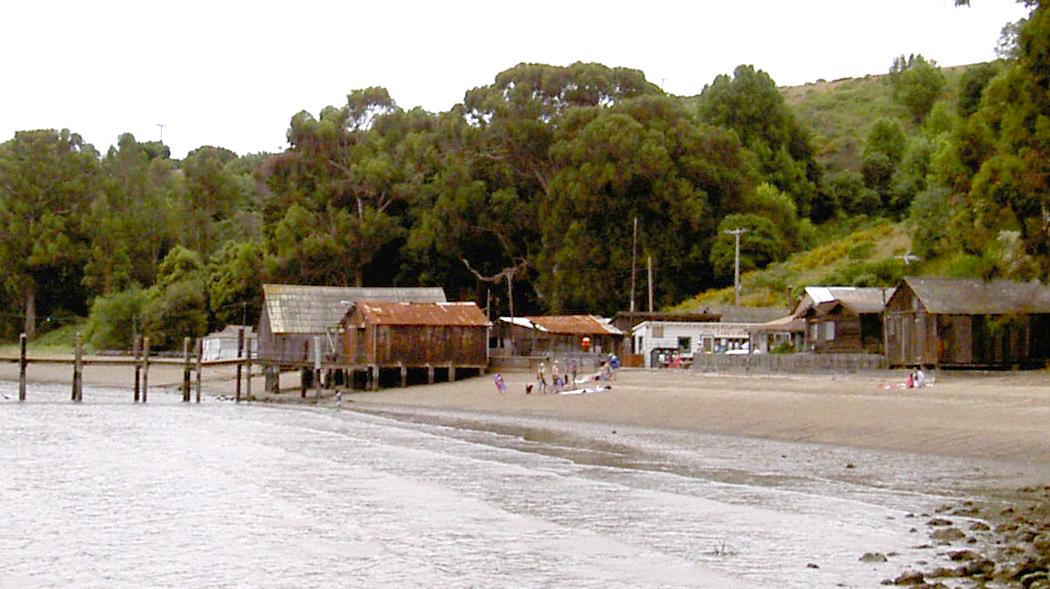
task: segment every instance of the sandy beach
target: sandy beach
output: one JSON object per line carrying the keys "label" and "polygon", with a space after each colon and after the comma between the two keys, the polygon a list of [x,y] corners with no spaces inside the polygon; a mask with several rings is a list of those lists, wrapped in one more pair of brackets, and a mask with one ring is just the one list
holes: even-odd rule
{"label": "sandy beach", "polygon": [[1050,468],[1050,373],[942,374],[934,386],[909,390],[894,387],[904,379],[900,374],[831,376],[714,376],[688,371],[648,370],[621,370],[608,391],[585,395],[525,395],[525,385],[534,381],[528,373],[507,373],[508,394],[499,396],[490,376],[460,382],[348,395],[351,400],[364,406],[425,407],[659,428],[865,448],[894,450],[937,455],[1026,462]]}
{"label": "sandy beach", "polygon": [[[920,389],[897,389],[904,376],[897,373],[846,375],[714,376],[691,371],[628,369],[620,370],[608,391],[582,395],[525,394],[526,383],[535,382],[531,373],[506,373],[507,394],[498,394],[491,375],[448,383],[343,394],[345,407],[375,410],[390,407],[406,410],[416,407],[594,423],[648,427],[850,447],[891,450],[966,458],[1003,460],[1030,463],[1036,468],[1050,468],[1050,371],[982,374],[941,372],[934,385]],[[85,384],[132,389],[133,369],[128,366],[86,366],[83,377]],[[235,370],[231,367],[206,368],[202,388],[211,395],[232,395],[235,389]],[[297,373],[284,373],[281,383],[286,391],[276,397],[263,394],[263,376],[253,375],[252,393],[262,401],[299,401]],[[70,382],[72,369],[66,365],[31,364],[27,375],[32,382]],[[153,365],[150,371],[151,390],[178,388],[182,379],[181,366]],[[1,364],[0,380],[18,380],[18,367],[14,364]]]}

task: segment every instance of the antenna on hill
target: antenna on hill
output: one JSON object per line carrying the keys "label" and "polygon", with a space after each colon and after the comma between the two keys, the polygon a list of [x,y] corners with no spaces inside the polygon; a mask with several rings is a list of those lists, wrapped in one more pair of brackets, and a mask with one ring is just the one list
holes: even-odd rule
{"label": "antenna on hill", "polygon": [[166,126],[166,124],[161,124],[159,123],[155,125],[160,128],[160,143],[163,144],[163,135],[164,129]]}
{"label": "antenna on hill", "polygon": [[902,261],[907,265],[921,261],[922,258],[915,255],[908,251],[905,255],[895,256],[896,259],[904,260]]}

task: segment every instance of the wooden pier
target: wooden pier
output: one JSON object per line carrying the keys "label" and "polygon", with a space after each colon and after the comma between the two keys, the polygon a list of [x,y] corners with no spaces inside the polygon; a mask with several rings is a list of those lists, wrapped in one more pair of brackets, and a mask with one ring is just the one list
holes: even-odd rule
{"label": "wooden pier", "polygon": [[19,354],[15,356],[0,355],[0,363],[19,363],[18,401],[27,401],[27,376],[30,364],[68,365],[72,368],[70,401],[79,403],[83,401],[83,370],[85,366],[135,366],[132,393],[133,402],[148,403],[149,372],[151,365],[171,365],[183,367],[181,387],[182,401],[187,403],[191,402],[191,390],[195,375],[195,401],[201,403],[202,373],[208,368],[236,366],[236,402],[242,401],[241,391],[242,367],[247,367],[246,398],[251,399],[251,375],[252,361],[249,355],[245,354],[244,335],[242,329],[237,358],[203,361],[203,338],[197,338],[196,345],[191,347],[192,338],[184,337],[182,358],[172,358],[151,356],[149,337],[140,338],[134,343],[132,356],[108,357],[84,357],[81,333],[75,335],[73,357],[45,355],[31,357],[27,352],[27,335],[21,334],[19,344]]}

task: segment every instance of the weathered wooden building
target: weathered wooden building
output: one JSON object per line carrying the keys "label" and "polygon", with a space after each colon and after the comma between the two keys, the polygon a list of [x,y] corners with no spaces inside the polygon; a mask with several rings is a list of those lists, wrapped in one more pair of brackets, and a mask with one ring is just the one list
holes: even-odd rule
{"label": "weathered wooden building", "polygon": [[552,356],[558,354],[581,353],[623,355],[625,334],[605,319],[592,315],[558,316],[501,317],[494,328],[493,352],[507,356]]}
{"label": "weathered wooden building", "polygon": [[1017,365],[1044,366],[1050,358],[1050,287],[1037,282],[1020,283],[1003,280],[990,281],[908,277],[904,279],[888,303],[883,317],[885,334],[887,363],[892,366],[985,367],[1005,367]]}
{"label": "weathered wooden building", "polygon": [[807,350],[819,353],[881,353],[883,342],[881,314],[894,289],[850,287],[829,287],[813,286],[807,287],[793,315],[806,321],[806,327],[804,344]]}
{"label": "weathered wooden building", "polygon": [[429,382],[434,380],[433,372],[436,367],[447,371],[448,380],[455,380],[457,370],[468,369],[478,374],[483,373],[488,363],[488,331],[491,324],[477,305],[471,302],[439,303],[408,303],[361,301],[352,306],[342,321],[344,355],[340,361],[353,371],[370,369],[375,376],[382,380],[380,372],[385,369],[397,369],[403,385],[411,369],[427,369]]}
{"label": "weathered wooden building", "polygon": [[326,363],[334,362],[341,356],[342,338],[338,332],[341,321],[351,307],[359,301],[428,302],[446,302],[445,294],[441,288],[339,287],[268,284],[263,286],[264,298],[258,332],[258,357],[262,362],[290,367],[312,367],[315,359],[314,338],[320,338],[322,360]]}

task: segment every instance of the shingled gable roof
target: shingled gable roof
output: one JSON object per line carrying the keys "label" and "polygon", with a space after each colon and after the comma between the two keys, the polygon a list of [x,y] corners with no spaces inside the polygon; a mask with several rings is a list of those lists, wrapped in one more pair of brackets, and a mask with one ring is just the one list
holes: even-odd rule
{"label": "shingled gable roof", "polygon": [[[805,293],[813,303],[813,307],[819,311],[832,309],[837,302],[853,313],[858,314],[880,313],[893,294],[895,289],[889,288],[851,287],[837,287],[812,286],[805,288]],[[796,315],[807,310],[803,308],[796,310]]]}
{"label": "shingled gable roof", "polygon": [[490,325],[483,311],[474,302],[458,302],[416,303],[360,301],[347,313],[353,316],[354,308],[358,310],[366,322],[374,324],[412,326],[446,326],[469,327],[486,327]]}
{"label": "shingled gable roof", "polygon": [[914,292],[928,312],[936,314],[980,315],[998,315],[1015,313],[1042,314],[1050,314],[1050,287],[1037,282],[1022,283],[1005,280],[983,281],[975,279],[956,279],[907,277],[903,280]]}
{"label": "shingled gable roof", "polygon": [[268,316],[271,332],[277,334],[312,334],[325,333],[328,329],[338,325],[351,306],[358,301],[447,302],[443,289],[436,287],[408,288],[380,287],[341,287],[265,284],[263,288],[265,309]]}

